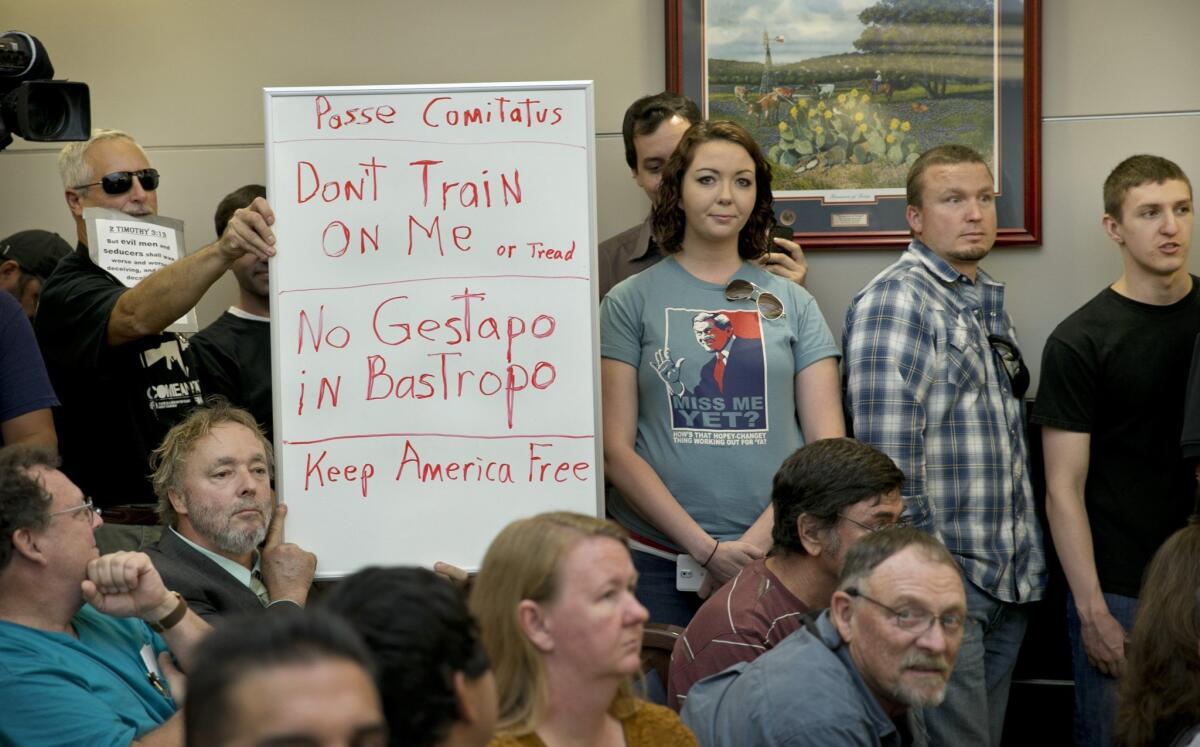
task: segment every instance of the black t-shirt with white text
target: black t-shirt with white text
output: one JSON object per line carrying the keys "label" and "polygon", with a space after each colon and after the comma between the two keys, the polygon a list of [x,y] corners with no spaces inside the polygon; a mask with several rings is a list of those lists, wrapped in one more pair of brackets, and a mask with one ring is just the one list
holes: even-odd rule
{"label": "black t-shirt with white text", "polygon": [[148,479],[150,451],[157,447],[169,428],[203,399],[195,358],[185,338],[173,333],[154,334],[124,345],[110,346],[107,342],[108,320],[118,299],[129,288],[92,262],[81,244],[75,253],[64,258],[47,281],[42,294],[35,328],[51,380],[62,404],[54,413],[64,472],[101,507],[133,503],[151,503],[156,500]]}

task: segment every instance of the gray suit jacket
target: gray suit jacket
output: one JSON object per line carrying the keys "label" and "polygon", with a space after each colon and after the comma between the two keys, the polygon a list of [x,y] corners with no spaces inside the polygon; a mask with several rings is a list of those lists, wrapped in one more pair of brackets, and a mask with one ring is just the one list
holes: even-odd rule
{"label": "gray suit jacket", "polygon": [[[224,569],[190,546],[169,528],[164,528],[160,541],[145,550],[168,588],[182,595],[191,609],[207,621],[215,624],[222,618],[242,613],[262,613],[265,608],[255,593]],[[271,608],[296,608],[290,604],[278,604]]]}

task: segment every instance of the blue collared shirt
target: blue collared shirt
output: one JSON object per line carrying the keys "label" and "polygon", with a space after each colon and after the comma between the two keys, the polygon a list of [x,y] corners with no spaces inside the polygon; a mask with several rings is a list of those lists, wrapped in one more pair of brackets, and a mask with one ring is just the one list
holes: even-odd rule
{"label": "blue collared shirt", "polygon": [[[883,747],[901,747],[902,735],[855,667],[848,650],[826,612],[822,612],[812,627],[804,626],[753,661],[738,663],[691,686],[680,717],[701,745],[749,747],[836,747],[855,745],[879,745]],[[914,747],[925,747],[928,741],[921,712],[911,709],[904,719]]]}
{"label": "blue collared shirt", "polygon": [[1016,350],[1015,328],[1004,308],[1004,286],[979,269],[974,283],[915,239],[901,258],[874,278],[853,300],[847,314],[843,340],[846,384],[845,398],[856,438],[888,454],[907,477],[902,492],[911,522],[940,538],[960,563],[968,580],[1003,602],[1025,602],[1041,599],[1048,578],[1041,526],[1036,515],[1029,473],[1029,458],[1022,401],[1015,397],[1003,362],[988,341],[989,334],[1002,338]]}

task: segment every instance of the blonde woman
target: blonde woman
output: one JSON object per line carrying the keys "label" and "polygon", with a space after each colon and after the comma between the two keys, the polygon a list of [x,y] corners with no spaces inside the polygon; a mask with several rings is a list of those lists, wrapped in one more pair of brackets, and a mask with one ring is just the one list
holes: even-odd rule
{"label": "blonde woman", "polygon": [[470,605],[481,625],[482,637],[495,674],[500,709],[495,747],[569,747],[577,744],[600,747],[685,747],[697,742],[672,711],[634,697],[631,679],[639,672],[642,634],[647,612],[634,596],[635,576],[624,530],[611,522],[573,513],[549,513],[509,524],[489,547],[473,589]]}

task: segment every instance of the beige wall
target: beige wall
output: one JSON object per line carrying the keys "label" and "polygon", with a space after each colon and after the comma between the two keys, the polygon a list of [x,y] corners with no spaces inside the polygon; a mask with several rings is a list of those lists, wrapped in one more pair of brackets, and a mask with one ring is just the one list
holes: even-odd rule
{"label": "beige wall", "polygon": [[[126,129],[139,138],[164,176],[160,194],[160,212],[186,221],[187,244],[192,250],[212,240],[211,214],[221,196],[240,184],[264,180],[262,86],[517,81],[588,78],[595,81],[599,236],[604,237],[640,220],[647,206],[624,164],[619,131],[622,109],[638,95],[661,90],[664,83],[664,12],[657,0],[555,0],[418,2],[414,0],[352,0],[342,3],[289,0],[125,0],[119,3],[0,0],[0,25],[38,35],[50,51],[59,76],[87,82],[91,86],[93,125]],[[1156,152],[1178,161],[1195,179],[1200,176],[1200,49],[1191,37],[1200,24],[1200,4],[1192,0],[1043,0],[1044,242],[1041,248],[998,249],[984,264],[992,274],[1010,283],[1009,302],[1035,375],[1044,340],[1056,323],[1115,277],[1120,267],[1116,250],[1099,229],[1101,181],[1113,164],[1134,152]],[[20,142],[0,155],[0,236],[33,226],[55,230],[72,240],[74,234],[54,168],[55,149]],[[885,251],[830,251],[810,254],[811,287],[837,335],[850,296],[896,255]],[[202,324],[214,318],[234,297],[228,278],[206,296],[199,309]]]}

